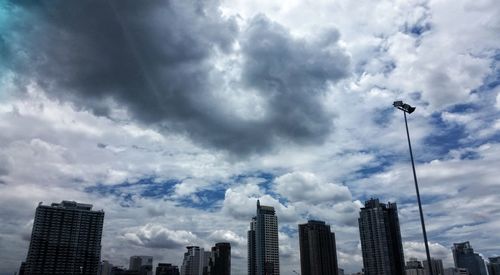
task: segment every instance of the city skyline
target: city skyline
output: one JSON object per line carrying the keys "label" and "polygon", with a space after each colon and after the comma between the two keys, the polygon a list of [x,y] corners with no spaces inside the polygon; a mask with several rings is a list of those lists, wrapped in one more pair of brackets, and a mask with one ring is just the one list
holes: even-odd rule
{"label": "city skyline", "polygon": [[4,0],[0,2],[0,225],[0,275],[12,275],[27,256],[36,205],[66,200],[88,203],[106,212],[103,229],[101,258],[114,264],[127,266],[131,255],[150,255],[158,262],[179,265],[186,246],[194,245],[208,249],[218,242],[230,242],[234,275],[247,272],[247,232],[257,201],[274,208],[279,219],[278,233],[281,274],[292,274],[300,269],[298,225],[313,219],[323,221],[335,231],[339,267],[347,274],[360,271],[363,264],[357,219],[365,201],[372,197],[397,203],[405,258],[424,260],[425,256],[402,113],[391,105],[400,100],[417,108],[408,119],[431,255],[442,260],[445,267],[453,266],[452,243],[468,241],[485,259],[499,256],[500,203],[499,199],[500,135],[499,8],[493,0],[336,1],[273,1],[215,0],[157,1],[146,4],[141,1],[24,1]]}

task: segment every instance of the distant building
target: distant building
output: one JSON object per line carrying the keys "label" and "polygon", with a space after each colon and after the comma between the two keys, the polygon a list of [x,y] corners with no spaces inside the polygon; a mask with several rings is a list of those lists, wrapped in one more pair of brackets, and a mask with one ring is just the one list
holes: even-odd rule
{"label": "distant building", "polygon": [[337,255],[336,250],[335,234],[331,230],[329,225],[326,225],[324,221],[317,221],[311,220],[307,223],[298,225],[299,233],[300,252],[301,274],[304,275],[319,275],[326,274],[337,275],[338,273]]}
{"label": "distant building", "polygon": [[455,264],[455,267],[460,268],[466,268],[471,275],[487,275],[486,267],[483,259],[478,253],[474,253],[474,251],[469,242],[465,242],[461,243],[455,243],[452,249],[453,256]]}
{"label": "distant building", "polygon": [[252,220],[250,226],[250,230],[248,233],[248,275],[280,275],[279,256],[278,231],[278,220],[273,207],[267,206],[261,206],[259,200],[257,200],[257,215]]}
{"label": "distant building", "polygon": [[469,273],[466,268],[448,268],[444,269],[444,275],[469,275]]}
{"label": "distant building", "polygon": [[203,275],[208,268],[209,260],[210,260],[211,252],[205,252],[204,249],[197,246],[188,246],[187,249],[188,250],[184,255],[183,263],[181,267],[181,275]]}
{"label": "distant building", "polygon": [[173,265],[169,263],[159,263],[156,269],[155,275],[179,275],[180,273],[178,267]]}
{"label": "distant building", "polygon": [[105,260],[101,262],[99,266],[98,273],[96,274],[101,275],[111,275],[112,270],[113,266],[112,264]]}
{"label": "distant building", "polygon": [[405,269],[405,274],[408,275],[424,275],[425,273],[422,263],[415,258],[410,258],[410,259],[407,263]]}
{"label": "distant building", "polygon": [[[442,260],[440,259],[431,258],[431,262],[430,266],[434,275],[444,275],[444,270]],[[429,275],[430,274],[429,269],[429,265],[428,265],[426,260],[424,260],[423,263],[424,268],[425,272],[425,275]]]}
{"label": "distant building", "polygon": [[151,256],[132,256],[131,258],[130,256],[129,266],[129,270],[132,271],[137,271],[139,275],[152,275],[153,273],[153,257]]}
{"label": "distant building", "polygon": [[500,256],[496,257],[493,257],[489,258],[488,269],[489,275],[500,275]]}
{"label": "distant building", "polygon": [[63,201],[60,203],[53,203],[49,206],[40,204],[36,209],[29,249],[26,261],[26,274],[97,274],[99,265],[101,248],[101,240],[104,216],[104,211],[92,211],[92,205],[79,203],[72,201]]}
{"label": "distant building", "polygon": [[210,264],[210,275],[231,275],[231,248],[230,243],[224,242],[222,243],[216,243],[214,247],[212,247],[211,257]]}
{"label": "distant building", "polygon": [[257,250],[256,243],[256,217],[253,217],[251,222],[250,223],[250,229],[247,233],[247,237],[248,257],[248,266],[247,264],[248,275],[256,275],[257,273],[257,265],[256,248]]}
{"label": "distant building", "polygon": [[404,257],[398,216],[396,203],[380,203],[378,199],[371,199],[365,202],[365,207],[361,208],[360,215],[358,220],[359,224],[360,235],[363,259],[364,270],[364,274],[369,275],[399,275],[404,274]]}

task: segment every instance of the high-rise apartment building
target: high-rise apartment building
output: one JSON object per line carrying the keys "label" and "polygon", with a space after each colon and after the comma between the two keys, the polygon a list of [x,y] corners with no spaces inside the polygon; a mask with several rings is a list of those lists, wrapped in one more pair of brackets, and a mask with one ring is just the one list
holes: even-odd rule
{"label": "high-rise apartment building", "polygon": [[[444,270],[442,260],[440,259],[431,258],[431,262],[430,267],[432,270],[432,274],[435,275],[444,275]],[[429,266],[426,259],[425,261],[424,259],[423,264],[425,271],[425,275],[430,275],[429,268]]]}
{"label": "high-rise apartment building", "polygon": [[498,257],[493,257],[489,258],[488,269],[489,275],[500,275],[500,256]]}
{"label": "high-rise apartment building", "polygon": [[256,217],[253,217],[251,222],[250,223],[250,229],[247,233],[247,237],[248,257],[248,275],[255,275],[257,274],[257,270],[256,243]]}
{"label": "high-rise apartment building", "polygon": [[63,275],[76,274],[97,274],[100,260],[101,243],[104,215],[104,211],[93,211],[91,204],[83,204],[72,201],[63,201],[60,203],[52,203],[51,206],[39,204],[36,210],[29,249],[26,261],[26,274],[59,274]]}
{"label": "high-rise apartment building", "polygon": [[324,221],[315,221],[311,220],[307,223],[298,225],[299,231],[300,254],[301,272],[302,275],[320,275],[325,274],[338,275],[338,269],[336,247],[335,234],[331,230],[329,225],[326,225]]}
{"label": "high-rise apartment building", "polygon": [[181,275],[203,275],[204,271],[206,272],[208,268],[209,260],[212,252],[204,251],[204,249],[197,246],[188,246],[187,249],[188,250],[184,255],[183,263],[181,267]]}
{"label": "high-rise apartment building", "polygon": [[378,199],[371,199],[365,202],[365,207],[361,208],[359,220],[358,219],[365,275],[397,275],[404,274],[404,257],[398,215],[396,203],[380,203]]}
{"label": "high-rise apartment building", "polygon": [[212,247],[210,266],[209,270],[211,275],[231,275],[231,248],[230,243],[224,242],[222,243],[216,243],[214,247]]}
{"label": "high-rise apartment building", "polygon": [[169,263],[159,263],[156,269],[155,275],[180,275],[178,267]]}
{"label": "high-rise apartment building", "polygon": [[278,220],[273,207],[260,205],[259,199],[257,202],[257,215],[252,220],[250,226],[250,230],[248,233],[248,275],[280,275],[279,260],[278,229]]}
{"label": "high-rise apartment building", "polygon": [[452,250],[455,266],[455,267],[460,268],[466,268],[471,275],[487,275],[486,267],[484,261],[481,256],[477,253],[475,253],[469,242],[464,242],[462,243],[454,243]]}

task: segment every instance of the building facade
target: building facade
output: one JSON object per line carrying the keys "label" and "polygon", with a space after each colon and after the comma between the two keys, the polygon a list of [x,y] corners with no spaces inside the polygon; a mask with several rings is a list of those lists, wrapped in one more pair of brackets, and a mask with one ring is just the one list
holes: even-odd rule
{"label": "building facade", "polygon": [[280,275],[279,258],[278,227],[278,220],[273,207],[260,205],[259,199],[257,202],[257,215],[252,219],[248,233],[248,275]]}
{"label": "building facade", "polygon": [[365,202],[365,207],[361,208],[359,220],[358,218],[362,251],[364,270],[364,275],[395,275],[404,274],[405,270],[404,265],[404,257],[398,215],[396,203],[380,203],[378,199],[371,199]]}
{"label": "building facade", "polygon": [[211,253],[212,252],[204,251],[204,249],[197,246],[188,246],[187,249],[188,250],[184,255],[183,263],[181,267],[181,275],[202,275],[208,270]]}
{"label": "building facade", "polygon": [[[431,262],[430,267],[432,270],[432,274],[435,275],[444,275],[444,269],[443,264],[441,259],[439,259],[431,258]],[[429,270],[429,266],[426,260],[425,261],[424,259],[423,264],[425,270],[425,274],[428,275],[430,274]]]}
{"label": "building facade", "polygon": [[415,258],[410,258],[410,260],[406,263],[405,272],[406,275],[424,275],[425,273],[425,271],[422,265],[422,263]]}
{"label": "building facade", "polygon": [[210,264],[210,275],[231,275],[231,248],[230,243],[224,242],[222,243],[216,243],[214,247],[212,247],[211,257]]}
{"label": "building facade", "polygon": [[466,268],[471,275],[487,275],[485,263],[481,256],[477,253],[475,253],[472,247],[469,242],[465,242],[461,243],[454,243],[452,250],[455,266],[457,268]]}
{"label": "building facade", "polygon": [[51,206],[39,204],[36,210],[29,249],[26,261],[26,274],[59,274],[63,275],[80,274],[97,274],[99,266],[101,249],[101,239],[103,226],[104,214],[102,210],[93,212],[91,204],[83,204],[72,201],[63,201],[60,203],[52,203]]}
{"label": "building facade", "polygon": [[140,275],[152,275],[153,273],[153,257],[151,256],[131,256],[129,262],[129,270],[131,271],[135,271]]}
{"label": "building facade", "polygon": [[500,256],[498,257],[493,257],[489,258],[488,269],[489,275],[500,275]]}
{"label": "building facade", "polygon": [[466,268],[448,268],[444,269],[444,275],[469,275],[469,273]]}
{"label": "building facade", "polygon": [[338,275],[338,268],[336,248],[335,235],[331,230],[329,225],[326,225],[324,221],[315,221],[311,220],[304,224],[298,225],[299,233],[300,254],[301,272],[302,275],[320,275],[325,274]]}
{"label": "building facade", "polygon": [[112,272],[113,265],[107,261],[102,261],[99,266],[98,275],[111,275],[111,270]]}
{"label": "building facade", "polygon": [[159,263],[156,269],[155,275],[179,275],[180,273],[178,267],[169,263]]}

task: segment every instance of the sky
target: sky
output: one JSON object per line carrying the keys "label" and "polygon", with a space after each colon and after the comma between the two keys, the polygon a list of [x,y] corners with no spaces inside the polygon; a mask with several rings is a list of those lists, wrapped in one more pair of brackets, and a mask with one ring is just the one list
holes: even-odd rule
{"label": "sky", "polygon": [[417,107],[408,119],[432,257],[443,259],[445,267],[453,265],[450,247],[456,242],[470,241],[474,249],[485,257],[500,256],[500,179],[500,5],[494,0],[404,0],[396,1],[303,0],[109,1],[0,1],[0,225],[0,274],[14,274],[26,257],[36,205],[71,200],[90,204],[105,211],[101,259],[126,267],[131,255],[152,255],[156,262],[181,264],[186,245],[197,245],[208,249],[217,242],[228,241],[232,244],[232,274],[246,274],[247,232],[257,202],[275,207],[279,221],[280,260],[282,275],[300,270],[297,225],[311,219],[325,220],[336,234],[339,266],[349,272],[361,271],[362,261],[358,227],[359,210],[368,198],[397,202],[405,257],[424,259],[425,255],[402,112],[391,107],[394,100],[402,100]]}

